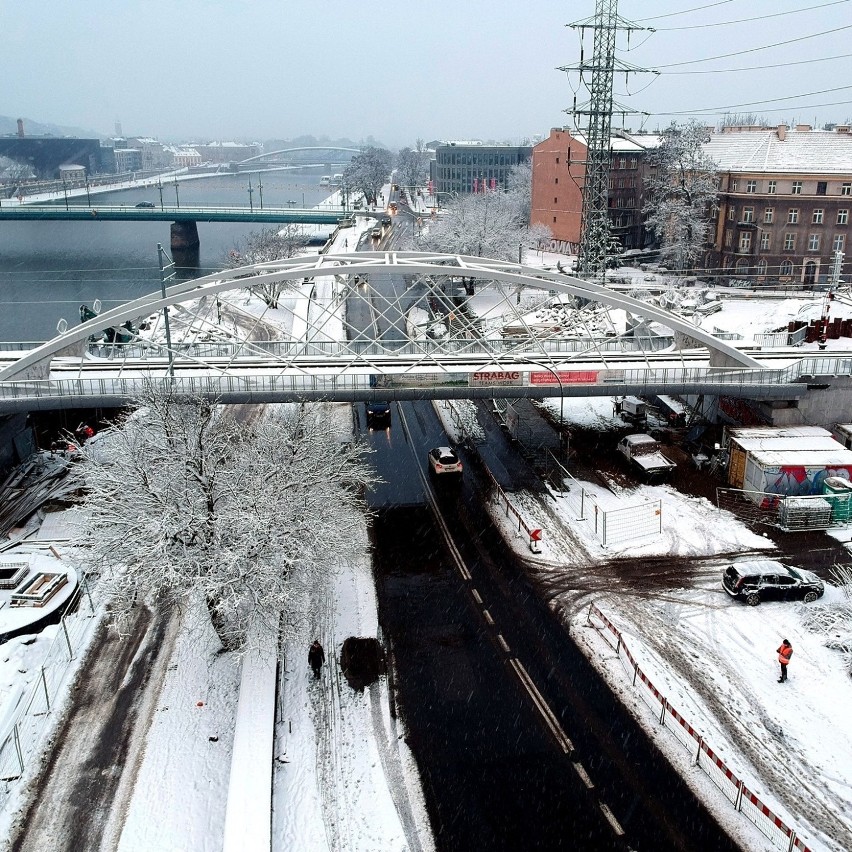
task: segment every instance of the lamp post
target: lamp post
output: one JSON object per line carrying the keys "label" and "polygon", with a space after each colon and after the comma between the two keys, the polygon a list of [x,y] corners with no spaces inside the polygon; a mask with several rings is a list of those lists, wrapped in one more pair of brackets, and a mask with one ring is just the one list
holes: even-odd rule
{"label": "lamp post", "polygon": [[66,179],[63,175],[62,181],[64,193],[66,211],[69,209],[68,194]]}
{"label": "lamp post", "polygon": [[174,180],[174,185],[176,197],[176,205],[179,209],[180,206],[179,197],[179,185],[177,181],[176,176]]}
{"label": "lamp post", "polygon": [[85,179],[85,184],[87,200],[87,205],[91,208],[90,187],[88,177],[86,174]]}
{"label": "lamp post", "polygon": [[260,209],[263,210],[263,198],[262,189],[263,191],[262,183],[262,179],[260,173],[258,173],[258,189],[259,193]]}
{"label": "lamp post", "polygon": [[250,211],[254,212],[253,211],[253,204],[252,197],[254,190],[251,183],[251,179],[249,174],[247,191],[248,191],[250,206]]}
{"label": "lamp post", "polygon": [[558,372],[551,367],[541,362],[532,361],[528,358],[526,359],[531,363],[547,370],[551,373],[558,383],[560,391],[560,411],[559,434],[559,449],[560,461],[564,463],[564,386]]}
{"label": "lamp post", "polygon": [[159,192],[161,210],[164,209],[163,194],[163,190],[160,178],[158,176],[158,184],[157,184]]}

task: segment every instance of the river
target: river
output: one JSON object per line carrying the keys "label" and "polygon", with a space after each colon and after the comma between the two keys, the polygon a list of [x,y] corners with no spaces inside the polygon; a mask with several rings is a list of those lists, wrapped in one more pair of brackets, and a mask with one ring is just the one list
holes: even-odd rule
{"label": "river", "polygon": [[[104,310],[160,288],[157,242],[169,251],[170,227],[168,222],[91,222],[4,222],[0,227],[0,341],[43,341],[55,336],[57,322],[64,317],[70,327],[79,323],[79,306],[100,299]],[[288,201],[307,208],[320,204],[329,196],[329,188],[319,186],[321,170],[228,174],[200,179],[166,182],[161,189],[165,205],[249,206],[248,182],[251,178],[253,205],[267,207],[285,207]],[[228,251],[241,244],[248,234],[264,226],[254,223],[199,223],[200,268],[182,271],[182,277],[192,277],[221,269]],[[160,204],[159,188],[151,187],[93,195],[92,205],[136,204],[142,200]],[[86,197],[71,199],[71,203],[86,204]]]}

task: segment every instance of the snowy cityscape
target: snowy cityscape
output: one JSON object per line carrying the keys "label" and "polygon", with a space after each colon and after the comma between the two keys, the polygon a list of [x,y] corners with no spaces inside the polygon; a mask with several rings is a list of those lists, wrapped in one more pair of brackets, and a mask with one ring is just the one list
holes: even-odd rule
{"label": "snowy cityscape", "polygon": [[3,68],[14,83],[0,105],[0,187],[0,851],[5,852],[455,852],[461,850],[836,852],[852,849],[852,401],[852,275],[846,253],[852,205],[852,105],[845,79],[849,0],[813,4],[596,0],[569,10],[544,0],[522,19],[512,3],[380,9],[261,0],[250,6],[112,7],[96,0],[85,17],[71,10],[7,9]]}

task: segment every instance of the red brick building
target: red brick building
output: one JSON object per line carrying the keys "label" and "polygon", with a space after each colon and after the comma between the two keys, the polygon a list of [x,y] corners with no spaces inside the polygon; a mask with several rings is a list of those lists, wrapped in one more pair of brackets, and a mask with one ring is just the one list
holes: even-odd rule
{"label": "red brick building", "polygon": [[[531,221],[549,227],[556,242],[556,251],[576,255],[580,239],[582,210],[582,194],[587,147],[581,134],[573,135],[566,129],[553,128],[548,138],[532,148],[532,202]],[[659,139],[656,135],[633,135],[619,131],[611,137],[612,156],[610,178],[609,205],[611,233],[619,239],[624,250],[644,247],[646,242],[641,212],[644,201],[643,189],[649,151],[657,147]]]}

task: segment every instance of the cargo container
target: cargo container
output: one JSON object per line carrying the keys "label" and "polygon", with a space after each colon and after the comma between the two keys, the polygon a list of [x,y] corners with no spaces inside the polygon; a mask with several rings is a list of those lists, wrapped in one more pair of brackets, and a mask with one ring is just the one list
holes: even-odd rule
{"label": "cargo container", "polygon": [[832,437],[830,432],[822,427],[806,426],[796,427],[745,427],[726,430],[726,448],[729,456],[728,467],[728,483],[735,488],[744,488],[746,464],[749,453],[774,450],[778,452],[840,449],[842,448]]}
{"label": "cargo container", "polygon": [[845,447],[848,449],[852,449],[852,424],[837,424],[832,428],[832,433],[837,440]]}
{"label": "cargo container", "polygon": [[766,495],[791,496],[818,495],[823,494],[823,484],[828,477],[852,478],[852,451],[841,447],[832,450],[758,451],[748,452],[743,487],[749,497],[759,504],[768,499]]}

